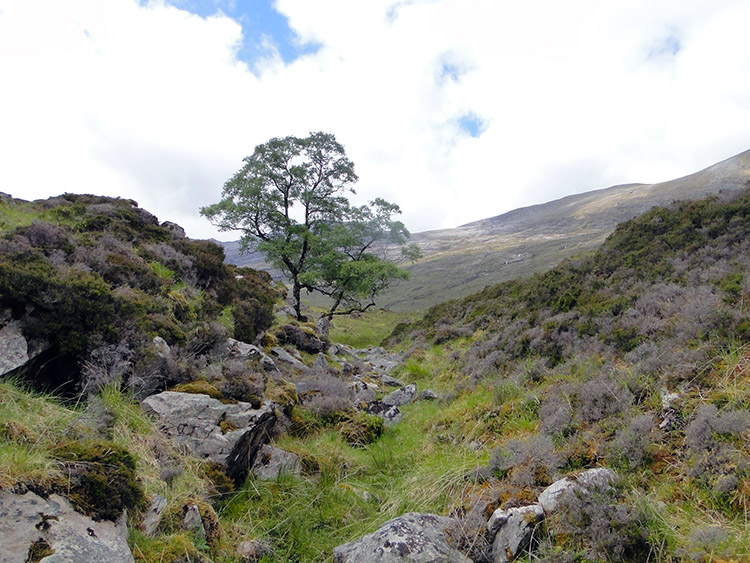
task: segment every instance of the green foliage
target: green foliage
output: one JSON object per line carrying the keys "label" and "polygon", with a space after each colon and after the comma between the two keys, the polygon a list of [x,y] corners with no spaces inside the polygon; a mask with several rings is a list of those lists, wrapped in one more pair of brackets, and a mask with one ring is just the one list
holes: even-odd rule
{"label": "green foliage", "polygon": [[[118,371],[117,379],[126,385],[133,380],[144,381],[134,370],[149,364],[151,339],[158,335],[178,349],[184,345],[187,354],[203,354],[208,350],[196,338],[201,328],[222,317],[238,338],[250,341],[272,324],[274,304],[281,294],[266,273],[224,265],[224,249],[210,241],[193,241],[159,222],[131,200],[69,194],[33,204],[3,197],[1,211],[7,219],[0,240],[0,308],[10,310],[13,318],[20,320],[25,334],[50,346],[38,372],[31,368],[29,376],[42,389],[60,389],[64,394],[91,388],[83,379],[85,370],[101,384],[102,376],[91,369],[107,370],[107,362],[116,360],[106,349],[121,350],[120,364],[131,366]],[[147,387],[163,385],[145,382]]]}
{"label": "green foliage", "polygon": [[[242,233],[241,246],[258,248],[291,282],[297,320],[302,320],[300,290],[321,292],[333,299],[329,315],[341,306],[349,311],[366,309],[374,305],[374,297],[396,279],[406,279],[406,272],[375,255],[371,248],[378,240],[402,245],[408,234],[403,224],[391,218],[400,212],[398,206],[378,199],[365,206],[352,207],[344,195],[357,180],[353,165],[333,135],[317,132],[306,138],[291,137],[274,138],[256,147],[252,155],[245,158],[243,168],[224,184],[221,201],[201,209],[201,213],[222,230],[236,230]],[[416,251],[411,248],[409,256],[417,257]],[[293,213],[293,206],[300,209]]]}
{"label": "green foliage", "polygon": [[384,424],[383,419],[377,416],[359,412],[350,416],[341,426],[340,430],[345,441],[350,445],[356,447],[363,447],[372,443],[380,437],[384,430]]}
{"label": "green foliage", "polygon": [[224,395],[212,384],[205,380],[196,380],[191,382],[180,384],[175,386],[170,390],[177,392],[196,394],[204,394],[215,399],[223,399]]}

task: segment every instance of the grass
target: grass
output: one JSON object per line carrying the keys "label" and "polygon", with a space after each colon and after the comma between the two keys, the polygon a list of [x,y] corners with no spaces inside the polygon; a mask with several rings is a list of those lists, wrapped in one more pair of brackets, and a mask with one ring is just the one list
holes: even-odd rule
{"label": "grass", "polygon": [[283,436],[276,445],[299,454],[305,466],[317,468],[316,472],[297,477],[285,476],[270,482],[248,481],[245,487],[220,510],[221,517],[232,523],[231,527],[245,529],[247,535],[269,541],[274,548],[274,561],[320,561],[329,559],[334,547],[377,529],[385,521],[410,511],[446,514],[472,484],[465,477],[483,459],[473,449],[441,443],[437,431],[431,423],[442,406],[434,403],[418,402],[402,408],[406,422],[387,429],[378,441],[364,448],[352,448],[346,444],[336,429],[326,429],[304,439]]}
{"label": "grass", "polygon": [[330,337],[332,341],[360,349],[370,346],[379,346],[386,337],[390,334],[397,324],[413,320],[417,317],[417,313],[401,313],[380,309],[376,310],[369,310],[357,317],[347,316],[335,316],[330,329]]}

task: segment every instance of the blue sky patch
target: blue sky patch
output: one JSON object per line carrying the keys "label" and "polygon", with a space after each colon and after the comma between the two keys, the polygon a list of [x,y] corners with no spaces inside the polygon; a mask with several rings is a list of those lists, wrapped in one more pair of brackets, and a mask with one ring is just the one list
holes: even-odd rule
{"label": "blue sky patch", "polygon": [[460,117],[458,121],[460,129],[473,138],[478,138],[484,133],[487,127],[487,123],[479,116],[472,112],[470,112]]}
{"label": "blue sky patch", "polygon": [[648,56],[649,59],[655,59],[663,57],[673,57],[677,55],[682,48],[680,40],[676,33],[670,33],[670,34],[660,39],[650,50]]}
{"label": "blue sky patch", "polygon": [[285,62],[289,63],[306,54],[314,53],[320,48],[320,44],[300,43],[295,34],[289,27],[287,18],[275,9],[273,0],[167,0],[175,7],[203,17],[215,16],[219,11],[241,24],[243,32],[243,43],[237,56],[251,66],[259,59],[269,54],[264,44],[264,38],[271,42]]}

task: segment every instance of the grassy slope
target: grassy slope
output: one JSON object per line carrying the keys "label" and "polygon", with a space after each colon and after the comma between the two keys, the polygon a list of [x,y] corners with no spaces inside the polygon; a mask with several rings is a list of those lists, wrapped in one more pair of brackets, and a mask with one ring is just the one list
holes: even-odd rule
{"label": "grassy slope", "polygon": [[[346,444],[337,425],[314,426],[307,435],[283,436],[277,444],[301,455],[308,473],[264,483],[249,481],[242,490],[218,500],[201,465],[170,449],[127,396],[111,387],[103,392],[100,407],[72,409],[6,382],[0,390],[0,484],[4,487],[57,480],[55,449],[74,430],[85,437],[86,415],[102,421],[95,431],[135,452],[146,494],[161,493],[174,505],[195,491],[213,500],[225,532],[220,543],[210,548],[198,538],[172,530],[151,541],[134,532],[131,540],[137,561],[167,561],[180,549],[198,550],[219,561],[233,561],[233,545],[253,537],[269,542],[275,552],[264,561],[326,561],[334,546],[373,530],[390,517],[412,510],[446,513],[467,507],[473,497],[482,496],[495,505],[532,499],[554,476],[601,464],[616,469],[622,480],[616,514],[596,504],[610,523],[625,523],[614,536],[546,531],[541,544],[544,555],[562,561],[596,560],[624,546],[636,550],[632,560],[740,561],[750,553],[750,531],[746,517],[750,504],[750,452],[746,440],[750,427],[750,332],[746,323],[749,271],[747,255],[750,195],[738,204],[702,203],[653,213],[620,229],[596,255],[525,282],[511,282],[431,310],[424,319],[399,330],[393,345],[409,352],[396,376],[445,396],[440,403],[418,402],[403,408],[404,420],[368,447],[354,448]],[[355,321],[335,321],[335,336],[358,346],[374,345],[400,318],[373,311]],[[663,390],[679,392],[674,426],[659,431]],[[170,485],[158,475],[165,463],[184,468]],[[465,477],[484,467],[479,479]]]}

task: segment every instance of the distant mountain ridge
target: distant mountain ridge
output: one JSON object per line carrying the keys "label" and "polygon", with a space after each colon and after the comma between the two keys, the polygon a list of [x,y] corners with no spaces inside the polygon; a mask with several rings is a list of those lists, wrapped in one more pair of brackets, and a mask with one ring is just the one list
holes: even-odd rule
{"label": "distant mountain ridge", "polygon": [[[611,234],[617,224],[642,214],[654,206],[668,204],[675,200],[697,199],[722,190],[736,190],[745,187],[750,179],[750,149],[688,176],[655,184],[625,184],[568,196],[551,202],[522,208],[455,228],[415,233],[411,240],[422,248],[425,257],[416,264],[402,264],[411,274],[411,279],[398,285],[380,297],[379,305],[395,310],[419,310],[450,299],[466,296],[489,285],[547,270],[567,258],[594,250]],[[240,255],[238,242],[223,243],[229,263],[261,269],[266,268],[262,255],[255,253]]]}

